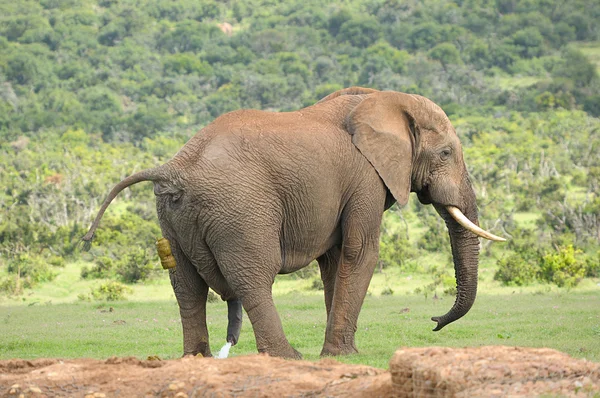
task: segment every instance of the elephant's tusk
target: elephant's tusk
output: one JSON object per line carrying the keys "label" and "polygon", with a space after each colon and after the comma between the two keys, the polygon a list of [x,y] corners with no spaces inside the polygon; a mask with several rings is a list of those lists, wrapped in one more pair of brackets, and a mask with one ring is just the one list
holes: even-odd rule
{"label": "elephant's tusk", "polygon": [[446,206],[446,209],[455,220],[462,226],[466,229],[481,237],[489,240],[502,242],[507,240],[506,239],[495,235],[489,232],[484,230],[475,224],[471,221],[457,208],[453,206]]}

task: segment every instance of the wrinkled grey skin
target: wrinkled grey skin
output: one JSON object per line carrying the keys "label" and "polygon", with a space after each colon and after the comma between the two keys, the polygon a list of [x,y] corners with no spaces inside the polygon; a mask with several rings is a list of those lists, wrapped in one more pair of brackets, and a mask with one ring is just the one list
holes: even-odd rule
{"label": "wrinkled grey skin", "polygon": [[455,206],[477,224],[476,199],[467,174],[458,137],[444,112],[430,100],[420,96],[353,87],[336,92],[312,106],[295,112],[277,113],[252,110],[240,110],[223,115],[191,138],[171,160],[162,166],[137,173],[120,182],[111,192],[84,240],[89,242],[108,204],[125,187],[143,181],[153,181],[159,221],[163,234],[170,242],[178,266],[169,272],[179,306],[183,325],[184,353],[210,355],[206,322],[206,302],[209,286],[226,300],[239,298],[252,324],[258,350],[276,356],[300,359],[300,354],[288,344],[273,302],[271,289],[275,276],[296,271],[317,258],[324,283],[327,325],[322,355],[337,355],[357,352],[354,341],[358,316],[378,258],[379,230],[383,212],[396,201],[401,205],[406,204],[410,192],[416,192],[421,203],[432,204],[446,223],[450,236],[457,280],[457,299],[447,315],[431,318],[438,323],[435,331],[466,314],[476,297],[479,242],[476,236],[459,225],[446,210],[446,206]]}

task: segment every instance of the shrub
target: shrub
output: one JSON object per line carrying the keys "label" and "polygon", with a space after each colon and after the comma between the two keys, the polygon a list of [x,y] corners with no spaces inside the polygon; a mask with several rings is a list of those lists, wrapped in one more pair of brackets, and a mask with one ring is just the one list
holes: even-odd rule
{"label": "shrub", "polygon": [[417,243],[417,248],[432,252],[450,253],[450,241],[447,228],[444,222],[435,214],[429,210],[427,212],[423,211],[423,217],[421,218],[427,230],[420,238]]}
{"label": "shrub", "polygon": [[600,277],[600,252],[596,255],[595,259],[594,257],[588,257],[586,260],[585,269],[586,267],[586,275],[584,276],[589,277],[596,278]]}
{"label": "shrub", "polygon": [[20,253],[12,259],[8,261],[8,272],[12,274],[17,274],[17,280],[20,280],[16,284],[14,293],[16,294],[20,291],[19,284],[24,288],[30,288],[39,283],[52,281],[57,275],[50,264],[42,257],[25,253]]}
{"label": "shrub", "polygon": [[581,251],[574,248],[572,244],[565,247],[561,247],[554,253],[545,254],[542,259],[540,266],[540,279],[553,283],[560,287],[574,287],[586,276],[586,268],[585,264],[580,258]]}
{"label": "shrub", "polygon": [[389,295],[393,295],[394,293],[393,289],[389,288],[391,287],[387,287],[383,289],[381,293],[382,296]]}
{"label": "shrub", "polygon": [[210,303],[215,303],[221,301],[220,296],[211,290],[209,290],[207,298],[207,302]]}
{"label": "shrub", "polygon": [[456,286],[452,287],[448,287],[443,290],[443,292],[445,295],[452,296],[456,296],[457,294],[457,290]]}
{"label": "shrub", "polygon": [[416,251],[408,237],[408,231],[401,227],[403,222],[396,211],[391,210],[384,215],[381,227],[379,250],[379,262],[378,260],[379,269],[381,270],[390,266],[398,266],[407,269],[406,261],[416,257]]}
{"label": "shrub", "polygon": [[86,300],[93,299],[96,301],[117,301],[126,299],[126,294],[132,293],[132,289],[118,282],[114,281],[110,281],[102,284],[96,288],[92,288],[89,296],[81,295],[77,296],[81,300]]}
{"label": "shrub", "polygon": [[294,280],[299,279],[310,279],[314,277],[319,275],[319,267],[317,261],[312,261],[309,265],[294,272],[288,275],[289,278]]}
{"label": "shrub", "polygon": [[494,276],[494,280],[500,281],[503,284],[509,286],[513,285],[520,286],[528,285],[534,281],[536,277],[536,266],[523,258],[521,254],[515,253],[498,261],[498,269]]}
{"label": "shrub", "polygon": [[114,262],[110,257],[106,256],[101,256],[97,258],[96,257],[94,265],[90,267],[86,266],[82,267],[81,272],[81,277],[84,279],[107,278],[113,276],[114,272]]}
{"label": "shrub", "polygon": [[56,267],[64,268],[66,264],[66,262],[64,258],[59,256],[53,256],[48,259],[48,263],[53,266]]}
{"label": "shrub", "polygon": [[391,266],[404,266],[406,261],[414,257],[415,255],[414,250],[407,237],[404,233],[399,233],[386,234],[382,234],[380,238],[379,265],[381,269]]}
{"label": "shrub", "polygon": [[430,284],[414,289],[415,294],[419,294],[423,293],[426,298],[433,293],[435,298],[437,295],[437,288],[440,287],[444,288],[443,291],[444,294],[452,295],[456,295],[456,282],[454,277],[450,275],[447,268],[435,266],[429,268],[428,272],[432,278],[432,282]]}
{"label": "shrub", "polygon": [[513,251],[521,257],[524,261],[529,263],[533,267],[538,263],[541,257],[540,251],[550,249],[550,244],[539,235],[538,231],[531,229],[521,228],[517,228],[511,232],[512,238],[507,243],[507,248]]}
{"label": "shrub", "polygon": [[319,277],[317,277],[313,279],[310,287],[309,290],[316,290],[320,291],[324,290],[324,285],[322,279]]}
{"label": "shrub", "polygon": [[22,293],[22,286],[20,282],[20,277],[11,275],[0,280],[0,292],[1,292],[7,295],[18,295]]}
{"label": "shrub", "polygon": [[154,256],[149,254],[147,249],[137,248],[136,250],[128,253],[119,261],[115,265],[115,269],[117,274],[122,281],[128,283],[133,283],[150,278],[158,269]]}

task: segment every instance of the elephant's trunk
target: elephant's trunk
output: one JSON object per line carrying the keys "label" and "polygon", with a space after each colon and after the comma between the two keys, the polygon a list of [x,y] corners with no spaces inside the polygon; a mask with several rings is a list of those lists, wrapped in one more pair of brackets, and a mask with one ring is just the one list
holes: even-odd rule
{"label": "elephant's trunk", "polygon": [[84,250],[88,251],[91,246],[91,242],[94,238],[94,234],[104,213],[114,198],[124,189],[130,186],[143,181],[158,181],[167,177],[166,164],[155,168],[143,170],[124,179],[117,184],[111,191],[103,203],[94,221],[87,234],[81,239],[84,243]]}
{"label": "elephant's trunk", "polygon": [[[464,316],[471,308],[475,300],[477,291],[478,269],[478,260],[480,247],[478,237],[473,233],[462,226],[451,216],[445,208],[436,206],[436,209],[445,220],[449,233],[451,243],[457,286],[457,294],[455,302],[449,312],[442,316],[432,317],[433,321],[437,322],[437,327],[432,330],[437,331],[441,329],[446,325]],[[465,215],[475,224],[478,224],[476,207],[467,210]]]}

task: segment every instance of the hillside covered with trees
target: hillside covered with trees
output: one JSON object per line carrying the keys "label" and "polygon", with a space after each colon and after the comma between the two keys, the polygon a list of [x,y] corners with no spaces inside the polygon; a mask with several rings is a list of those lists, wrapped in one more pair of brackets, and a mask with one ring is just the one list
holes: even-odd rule
{"label": "hillside covered with trees", "polygon": [[[505,284],[526,284],[539,281],[574,287],[582,277],[600,277],[600,76],[600,2],[591,0],[464,1],[338,0],[332,2],[256,0],[237,1],[149,0],[0,0],[0,290],[9,295],[53,278],[65,263],[82,257],[76,246],[109,189],[124,176],[169,159],[187,139],[220,114],[242,108],[288,111],[307,106],[333,91],[354,85],[421,94],[437,102],[448,113],[465,147],[465,158],[479,198],[482,225],[492,231],[512,238],[503,246],[484,246],[485,261],[496,267],[496,279]],[[89,265],[82,270],[82,278],[117,278],[126,283],[151,277],[158,263],[152,242],[160,233],[156,218],[152,190],[143,184],[125,192],[100,227]],[[442,222],[433,210],[412,200],[406,208],[390,210],[383,225],[380,267],[410,267],[434,274],[434,287],[444,282],[448,267],[427,267],[416,259],[449,249]]]}

